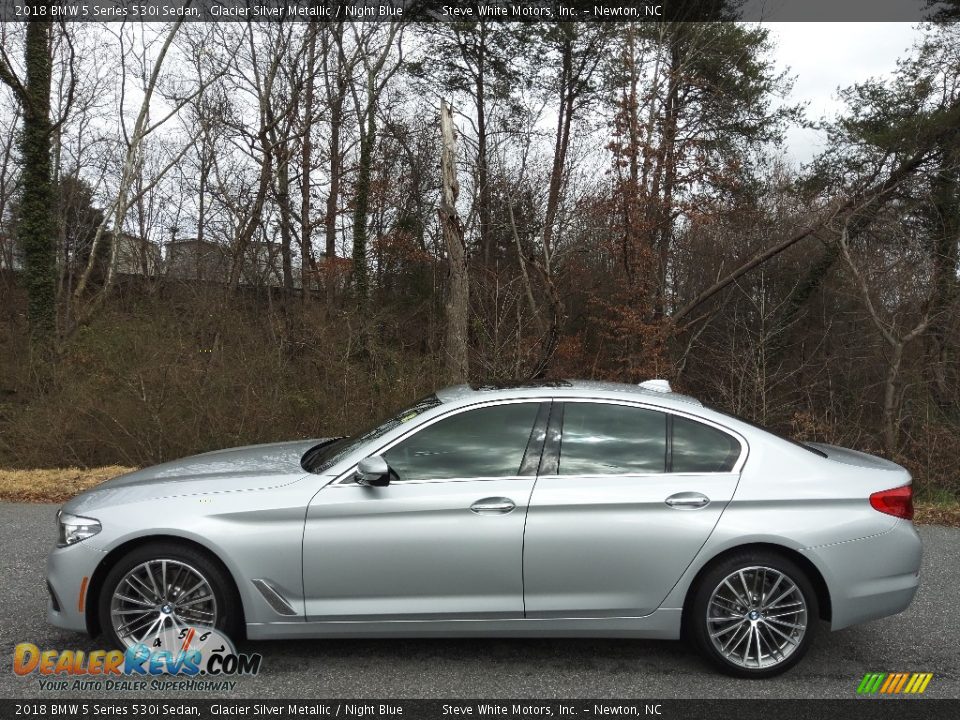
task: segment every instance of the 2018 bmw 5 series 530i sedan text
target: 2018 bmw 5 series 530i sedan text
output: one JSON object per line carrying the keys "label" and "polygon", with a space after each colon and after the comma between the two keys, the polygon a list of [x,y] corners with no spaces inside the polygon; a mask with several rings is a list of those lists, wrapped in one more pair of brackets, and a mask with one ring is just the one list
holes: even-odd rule
{"label": "2018 bmw 5 series 530i sedan text", "polygon": [[903,611],[918,587],[922,545],[912,523],[911,477],[904,469],[881,458],[833,446],[794,443],[672,392],[663,380],[636,385],[560,381],[526,386],[453,387],[441,390],[359,436],[263,445],[207,453],[120,476],[69,501],[58,514],[59,541],[48,557],[49,621],[63,628],[104,634],[109,644],[132,646],[179,627],[215,627],[232,637],[271,638],[442,636],[689,638],[709,660],[728,673],[749,677],[771,676],[792,667],[807,651],[822,620],[835,630]]}

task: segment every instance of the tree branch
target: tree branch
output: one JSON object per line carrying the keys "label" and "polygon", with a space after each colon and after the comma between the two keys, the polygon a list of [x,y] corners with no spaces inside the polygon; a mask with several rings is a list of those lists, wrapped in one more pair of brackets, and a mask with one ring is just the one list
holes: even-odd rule
{"label": "tree branch", "polygon": [[930,148],[935,143],[929,143],[928,147],[912,156],[891,171],[885,180],[856,195],[852,195],[842,202],[835,211],[805,226],[777,244],[757,254],[723,278],[712,285],[672,315],[671,319],[675,324],[707,300],[747,273],[777,256],[794,245],[812,235],[838,215],[861,211],[879,202],[881,204],[889,198],[891,191],[921,166],[930,157]]}
{"label": "tree branch", "polygon": [[14,71],[7,55],[1,44],[0,46],[0,81],[7,85],[14,91],[21,103],[26,104],[28,101],[28,95],[24,86]]}

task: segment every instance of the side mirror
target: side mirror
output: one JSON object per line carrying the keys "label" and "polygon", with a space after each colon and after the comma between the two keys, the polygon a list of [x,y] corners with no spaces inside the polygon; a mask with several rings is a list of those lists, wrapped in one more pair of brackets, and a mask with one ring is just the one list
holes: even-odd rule
{"label": "side mirror", "polygon": [[388,486],[390,482],[390,469],[387,463],[382,456],[374,455],[361,460],[358,465],[354,478],[361,485],[380,487]]}

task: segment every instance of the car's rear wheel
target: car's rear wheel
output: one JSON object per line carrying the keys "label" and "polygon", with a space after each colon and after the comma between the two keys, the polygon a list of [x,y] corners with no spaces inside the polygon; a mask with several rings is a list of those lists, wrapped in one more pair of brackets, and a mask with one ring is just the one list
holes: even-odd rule
{"label": "car's rear wheel", "polygon": [[743,552],[722,560],[704,574],[697,587],[687,620],[692,637],[702,654],[728,675],[750,678],[763,678],[780,674],[799,662],[813,641],[819,617],[816,594],[811,582],[802,569],[789,559],[773,553]]}
{"label": "car's rear wheel", "polygon": [[108,640],[118,647],[130,647],[140,643],[150,644],[166,630],[194,627],[213,627],[234,639],[240,626],[239,602],[232,582],[220,565],[204,553],[188,546],[171,543],[152,543],[135,549],[120,559],[109,571],[103,583],[99,598],[99,620]]}

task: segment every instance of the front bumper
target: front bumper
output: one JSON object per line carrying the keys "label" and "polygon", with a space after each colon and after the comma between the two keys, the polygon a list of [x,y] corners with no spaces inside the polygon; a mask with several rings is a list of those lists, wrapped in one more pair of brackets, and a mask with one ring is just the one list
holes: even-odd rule
{"label": "front bumper", "polygon": [[47,555],[47,582],[50,596],[48,600],[47,619],[51,624],[64,629],[80,632],[87,632],[86,608],[89,597],[89,586],[95,570],[106,554],[81,542],[64,548],[55,548]]}
{"label": "front bumper", "polygon": [[911,522],[899,520],[889,532],[857,540],[809,548],[802,550],[821,571],[829,587],[831,604],[831,629],[836,630],[860,623],[900,613],[910,605],[919,585],[922,554],[922,542]]}

